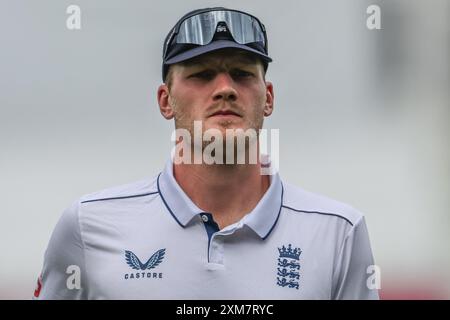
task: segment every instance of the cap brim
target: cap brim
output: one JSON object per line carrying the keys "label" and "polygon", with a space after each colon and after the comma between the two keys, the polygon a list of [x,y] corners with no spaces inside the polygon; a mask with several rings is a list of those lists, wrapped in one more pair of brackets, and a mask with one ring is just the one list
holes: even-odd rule
{"label": "cap brim", "polygon": [[163,62],[167,65],[173,64],[187,60],[203,54],[222,49],[227,48],[232,48],[241,49],[246,51],[251,52],[268,62],[272,62],[272,59],[268,56],[252,48],[242,44],[239,44],[235,42],[227,40],[218,40],[212,42],[209,44],[197,47],[187,51],[181,53]]}

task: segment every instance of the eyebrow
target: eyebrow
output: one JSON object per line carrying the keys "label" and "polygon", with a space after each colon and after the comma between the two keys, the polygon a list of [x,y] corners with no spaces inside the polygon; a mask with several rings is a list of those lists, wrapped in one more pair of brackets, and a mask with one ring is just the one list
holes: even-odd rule
{"label": "eyebrow", "polygon": [[[252,57],[248,56],[240,56],[235,59],[232,60],[232,63],[257,65],[258,64],[258,60]],[[190,67],[193,66],[204,66],[202,67],[208,66],[211,64],[211,60],[197,59],[199,60],[194,59],[196,60],[189,60],[182,63],[182,65]]]}

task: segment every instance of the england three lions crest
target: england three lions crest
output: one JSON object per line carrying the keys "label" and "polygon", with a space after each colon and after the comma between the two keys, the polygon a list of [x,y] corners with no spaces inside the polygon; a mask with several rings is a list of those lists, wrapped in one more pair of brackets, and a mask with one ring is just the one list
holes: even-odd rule
{"label": "england three lions crest", "polygon": [[294,249],[290,243],[286,248],[284,245],[280,248],[278,248],[279,253],[277,273],[277,285],[284,287],[299,289],[300,270],[300,266],[299,259],[302,252],[300,248],[294,247]]}

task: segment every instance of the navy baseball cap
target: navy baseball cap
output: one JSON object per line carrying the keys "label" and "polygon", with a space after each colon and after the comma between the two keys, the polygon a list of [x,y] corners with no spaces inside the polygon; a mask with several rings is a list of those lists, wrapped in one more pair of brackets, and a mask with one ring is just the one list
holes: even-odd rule
{"label": "navy baseball cap", "polygon": [[244,50],[252,53],[261,58],[265,71],[272,60],[268,55],[268,47],[266,30],[263,24],[255,17],[245,12],[221,7],[215,7],[213,8],[197,9],[186,14],[178,21],[165,38],[163,49],[162,80],[165,81],[169,66],[195,57],[210,52],[226,48],[234,48]]}

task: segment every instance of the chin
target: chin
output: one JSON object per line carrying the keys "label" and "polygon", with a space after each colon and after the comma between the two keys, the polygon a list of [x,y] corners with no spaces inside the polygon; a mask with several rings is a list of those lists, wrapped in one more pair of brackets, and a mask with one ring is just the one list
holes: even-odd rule
{"label": "chin", "polygon": [[217,115],[215,116],[209,117],[207,122],[208,122],[217,126],[218,125],[226,127],[227,126],[242,126],[246,123],[243,117],[241,117],[233,115]]}
{"label": "chin", "polygon": [[249,128],[241,123],[233,122],[219,121],[206,127],[205,130],[210,129],[216,129],[222,131],[223,134],[227,133],[226,132],[226,130],[236,130],[241,129],[245,131]]}

